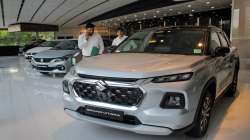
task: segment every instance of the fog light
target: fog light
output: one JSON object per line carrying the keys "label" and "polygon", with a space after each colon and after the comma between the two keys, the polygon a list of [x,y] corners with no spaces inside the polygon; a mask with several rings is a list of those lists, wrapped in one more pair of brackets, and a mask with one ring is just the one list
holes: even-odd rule
{"label": "fog light", "polygon": [[65,80],[62,82],[63,90],[64,92],[69,94],[70,93],[69,88],[69,84],[67,80]]}
{"label": "fog light", "polygon": [[166,93],[166,95],[164,96],[162,101],[160,105],[161,108],[172,109],[183,109],[185,106],[185,98],[183,94],[177,93]]}
{"label": "fog light", "polygon": [[57,69],[62,71],[65,70],[65,67],[61,65],[57,67]]}

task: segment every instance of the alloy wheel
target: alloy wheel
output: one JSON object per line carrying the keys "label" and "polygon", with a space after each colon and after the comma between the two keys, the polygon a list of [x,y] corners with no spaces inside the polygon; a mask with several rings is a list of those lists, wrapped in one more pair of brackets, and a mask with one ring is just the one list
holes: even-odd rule
{"label": "alloy wheel", "polygon": [[211,95],[207,94],[203,103],[201,113],[200,128],[202,132],[206,131],[206,130],[208,127],[208,125],[210,117],[212,106],[212,100]]}

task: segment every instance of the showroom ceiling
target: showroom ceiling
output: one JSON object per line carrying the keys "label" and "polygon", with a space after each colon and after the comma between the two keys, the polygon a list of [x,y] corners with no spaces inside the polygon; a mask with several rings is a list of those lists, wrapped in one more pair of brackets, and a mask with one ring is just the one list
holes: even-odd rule
{"label": "showroom ceiling", "polygon": [[144,20],[148,19],[159,18],[169,16],[174,16],[178,15],[196,13],[201,12],[214,10],[219,9],[227,8],[231,7],[232,1],[233,0],[197,0],[189,2],[188,2],[175,5],[158,8],[150,10],[143,11],[131,14],[120,16],[104,20],[98,22],[98,23],[103,24],[119,25],[121,23],[128,22],[132,22]]}
{"label": "showroom ceiling", "polygon": [[29,22],[36,23],[53,24],[58,25],[64,27],[73,26],[77,26],[84,21],[116,8],[129,4],[138,0],[0,0],[0,28],[7,28],[9,24],[12,24],[18,22]]}
{"label": "showroom ceiling", "polygon": [[[75,27],[84,22],[94,18],[121,7],[131,4],[145,2],[151,0],[0,0],[0,28],[7,28],[11,24],[18,22],[27,22],[49,24],[59,25],[61,28],[68,27]],[[146,19],[154,17],[167,16],[185,13],[190,12],[194,12],[208,10],[212,7],[215,7],[212,9],[222,8],[220,7],[228,6],[231,0],[197,0],[187,3],[170,6],[169,5],[178,3],[179,2],[186,2],[191,0],[171,0],[170,4],[163,5],[166,7],[156,8],[150,8],[155,10],[144,9],[139,10],[145,12],[139,12],[135,14],[128,14],[124,16],[120,16],[104,21],[107,22],[114,22],[112,21],[123,22]],[[188,7],[189,3],[192,7]],[[207,1],[211,4],[206,4]],[[162,6],[162,3],[157,4]]]}

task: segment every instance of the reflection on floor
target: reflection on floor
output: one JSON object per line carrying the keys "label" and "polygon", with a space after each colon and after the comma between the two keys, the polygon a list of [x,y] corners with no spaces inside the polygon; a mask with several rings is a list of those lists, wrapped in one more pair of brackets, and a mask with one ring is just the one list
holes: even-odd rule
{"label": "reflection on floor", "polygon": [[[104,127],[88,123],[75,120],[67,116],[63,111],[61,99],[61,92],[62,94],[61,84],[62,78],[55,78],[41,75],[30,68],[32,67],[21,57],[0,57],[0,140],[26,140],[30,139],[37,140],[90,140],[125,140],[129,139],[134,140],[182,140],[191,139],[184,135],[168,136],[146,136]],[[238,87],[239,95],[236,99],[228,98],[222,98],[221,102],[216,104],[208,134],[202,139],[217,140],[248,140],[250,136],[250,114],[249,110],[250,102],[250,77],[250,69],[244,66],[240,73],[240,83]]]}

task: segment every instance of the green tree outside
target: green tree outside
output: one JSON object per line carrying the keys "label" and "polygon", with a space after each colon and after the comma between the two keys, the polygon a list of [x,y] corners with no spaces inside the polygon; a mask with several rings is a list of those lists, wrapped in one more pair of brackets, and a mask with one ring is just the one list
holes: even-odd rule
{"label": "green tree outside", "polygon": [[[6,30],[0,30],[0,47],[3,46],[11,46],[16,45],[23,46],[28,43],[34,38],[36,38],[36,33],[34,32],[9,32]],[[40,39],[43,39],[49,41],[49,40],[53,40],[55,36],[54,32],[39,32],[38,35]]]}

